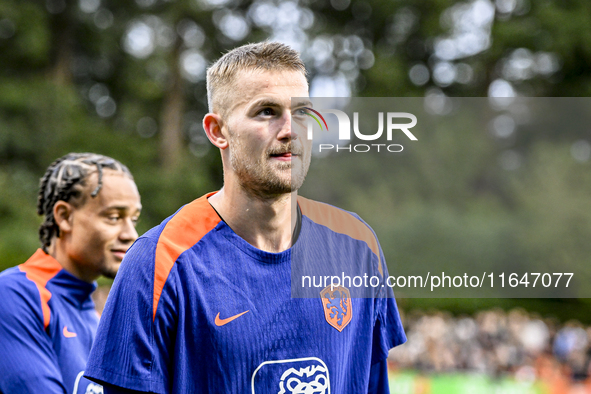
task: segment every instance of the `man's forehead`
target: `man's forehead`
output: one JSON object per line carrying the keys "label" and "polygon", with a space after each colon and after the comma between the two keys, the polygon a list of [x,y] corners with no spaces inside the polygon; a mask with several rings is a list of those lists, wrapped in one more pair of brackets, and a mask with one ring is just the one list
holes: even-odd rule
{"label": "man's forehead", "polygon": [[[101,189],[94,200],[101,201],[108,197],[116,197],[123,195],[132,191],[133,195],[137,193],[137,187],[134,180],[126,173],[109,169],[103,169],[101,179]],[[89,175],[87,179],[86,193],[89,193],[97,187],[99,179],[98,171]]]}
{"label": "man's forehead", "polygon": [[242,70],[236,76],[234,83],[233,95],[235,98],[235,105],[242,103],[249,102],[265,96],[290,99],[292,95],[299,97],[308,96],[308,87],[305,75],[299,71],[285,70],[279,71],[257,70]]}
{"label": "man's forehead", "polygon": [[237,72],[235,76],[235,82],[239,84],[250,85],[258,85],[265,84],[266,86],[287,85],[294,85],[303,83],[307,85],[305,76],[302,72],[295,70],[273,70],[251,69],[244,69]]}
{"label": "man's forehead", "polygon": [[[115,170],[108,168],[102,168],[102,178],[103,184],[107,178],[112,177],[118,177],[131,178],[128,174],[122,171]],[[99,174],[98,170],[93,170],[87,177],[87,183],[96,185],[98,182]]]}

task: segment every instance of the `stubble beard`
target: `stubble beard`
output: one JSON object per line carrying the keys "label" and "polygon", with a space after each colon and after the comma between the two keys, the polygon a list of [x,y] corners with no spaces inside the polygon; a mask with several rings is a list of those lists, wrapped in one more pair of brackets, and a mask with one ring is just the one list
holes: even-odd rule
{"label": "stubble beard", "polygon": [[[230,162],[233,170],[236,175],[241,188],[246,191],[264,197],[275,196],[283,194],[287,194],[297,190],[302,186],[308,170],[310,161],[308,156],[304,154],[303,149],[292,150],[293,146],[291,142],[272,148],[265,153],[263,158],[254,158],[246,153],[240,140],[235,139],[233,145],[230,149]],[[297,152],[299,160],[295,160],[288,162],[284,162],[276,161],[273,163],[270,155],[286,151]]]}

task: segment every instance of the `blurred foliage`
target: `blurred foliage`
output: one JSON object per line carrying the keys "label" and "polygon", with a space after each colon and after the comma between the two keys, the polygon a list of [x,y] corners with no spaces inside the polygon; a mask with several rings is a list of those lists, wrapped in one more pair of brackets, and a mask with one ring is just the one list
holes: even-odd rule
{"label": "blurred foliage", "polygon": [[[201,119],[207,111],[204,68],[227,50],[241,44],[269,38],[286,41],[301,51],[309,70],[312,90],[368,97],[483,96],[507,93],[528,96],[588,96],[591,92],[591,4],[585,0],[327,0],[290,2],[270,0],[139,0],[128,2],[105,0],[0,0],[0,269],[23,262],[37,246],[35,205],[38,180],[52,160],[70,151],[93,151],[119,158],[132,170],[144,201],[140,233],[157,224],[183,204],[222,185],[220,155],[210,147],[201,129]],[[362,202],[372,200],[381,207],[381,216],[391,218],[391,226],[375,225],[388,261],[419,265],[428,260],[439,267],[454,262],[462,266],[480,258],[508,268],[524,260],[544,260],[547,267],[578,267],[588,261],[591,226],[589,159],[573,160],[573,144],[588,148],[588,134],[555,128],[550,134],[518,129],[513,138],[494,138],[471,129],[446,130],[435,124],[421,140],[424,147],[385,163],[365,163],[360,170],[349,160],[343,179],[332,180],[319,198],[358,212],[371,224],[373,219]],[[394,181],[384,184],[366,175],[375,166],[387,166]],[[498,164],[507,151],[520,159],[518,168],[507,169]],[[336,156],[316,159],[316,168],[335,164]]]}

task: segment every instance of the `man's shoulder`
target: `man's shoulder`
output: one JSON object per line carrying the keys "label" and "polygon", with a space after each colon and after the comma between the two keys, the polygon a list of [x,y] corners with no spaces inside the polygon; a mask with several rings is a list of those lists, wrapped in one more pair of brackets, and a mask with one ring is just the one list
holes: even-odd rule
{"label": "man's shoulder", "polygon": [[18,266],[15,266],[0,272],[0,294],[5,294],[5,291],[12,291],[24,288],[30,281],[26,278],[26,274],[20,270]]}
{"label": "man's shoulder", "polygon": [[147,259],[154,262],[156,271],[166,278],[170,270],[181,254],[190,249],[199,242],[222,221],[207,200],[208,194],[183,206],[159,225],[151,229],[138,238],[128,253],[128,261],[135,260],[143,263]]}
{"label": "man's shoulder", "polygon": [[[36,265],[34,261],[33,264],[22,264],[12,267],[0,272],[0,294],[7,294],[7,292],[17,292],[23,295],[26,295],[37,287],[40,280],[45,278],[40,278],[44,273],[46,277],[54,276],[53,267],[44,267]],[[30,263],[38,253],[36,253],[26,263]]]}
{"label": "man's shoulder", "polygon": [[13,314],[22,315],[27,313],[27,311],[34,312],[41,302],[36,284],[27,277],[25,272],[21,271],[19,267],[17,266],[8,269],[0,273],[0,294],[3,294],[0,298],[0,319],[6,318],[8,314]]}
{"label": "man's shoulder", "polygon": [[338,233],[347,233],[353,231],[357,233],[364,233],[376,237],[370,226],[357,214],[332,205],[298,196],[298,203],[303,215],[315,223],[327,227],[331,230]]}
{"label": "man's shoulder", "polygon": [[190,242],[197,241],[214,228],[221,220],[215,211],[208,202],[207,197],[211,194],[207,194],[183,206],[157,226],[146,232],[142,237],[149,239],[158,244],[166,244],[171,241],[178,243],[179,241]]}
{"label": "man's shoulder", "polygon": [[15,311],[23,314],[19,319],[27,319],[24,315],[25,310],[31,311],[34,315],[42,320],[43,327],[48,328],[51,318],[51,307],[49,302],[52,297],[52,293],[47,288],[47,283],[63,270],[63,268],[56,259],[41,249],[37,249],[37,251],[25,262],[16,267],[11,268],[0,275],[0,306],[3,313],[8,313],[5,318]]}
{"label": "man's shoulder", "polygon": [[[355,213],[324,203],[308,199],[298,196],[298,202],[303,216],[308,218],[315,225],[319,232],[318,234],[323,234],[327,237],[324,241],[328,242],[333,245],[341,245],[344,243],[355,243],[371,251],[376,257],[379,263],[381,260],[381,253],[377,237],[372,228]],[[379,268],[380,273],[383,271],[380,263]],[[319,240],[320,236],[315,239]]]}

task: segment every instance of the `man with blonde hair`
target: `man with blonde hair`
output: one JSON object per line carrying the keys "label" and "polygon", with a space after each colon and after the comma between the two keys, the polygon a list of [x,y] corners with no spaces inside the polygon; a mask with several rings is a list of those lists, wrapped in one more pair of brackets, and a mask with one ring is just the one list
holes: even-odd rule
{"label": "man with blonde hair", "polygon": [[373,231],[354,214],[296,196],[309,168],[312,144],[303,133],[309,102],[305,68],[297,52],[280,43],[267,42],[242,46],[225,54],[207,72],[209,111],[202,122],[209,140],[221,151],[224,179],[223,189],[192,201],[139,239],[129,252],[109,296],[87,370],[88,377],[105,385],[105,393],[155,392],[170,393],[388,393],[386,362],[388,350],[406,340],[393,297],[352,299],[347,287],[325,288],[313,298],[291,298],[292,258],[296,255],[305,263],[338,260],[361,262],[387,275],[383,257]]}

